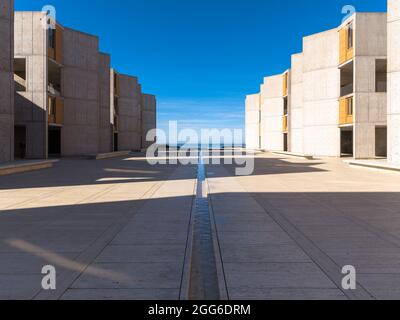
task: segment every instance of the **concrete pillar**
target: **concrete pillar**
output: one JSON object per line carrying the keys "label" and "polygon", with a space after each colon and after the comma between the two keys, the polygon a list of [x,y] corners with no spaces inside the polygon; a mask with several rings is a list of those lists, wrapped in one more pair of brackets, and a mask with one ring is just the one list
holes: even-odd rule
{"label": "concrete pillar", "polygon": [[99,141],[100,97],[99,86],[100,88],[99,73],[100,66],[99,41],[97,37],[67,28],[64,29],[64,58],[63,79],[64,111],[64,125],[62,129],[62,156],[83,156],[97,154],[99,150]]}
{"label": "concrete pillar", "polygon": [[156,106],[156,96],[148,94],[142,94],[141,111],[142,109],[141,116],[142,139],[142,146],[141,144],[142,149],[146,149],[152,144],[157,141],[147,141],[146,137],[149,131],[157,128],[156,111],[157,107]]}
{"label": "concrete pillar", "polygon": [[262,109],[263,133],[262,131],[263,139],[263,144],[262,148],[271,151],[283,151],[284,147],[283,122],[284,105],[283,92],[283,74],[273,76],[264,78],[263,93],[262,92],[263,101],[261,101]]}
{"label": "concrete pillar", "polygon": [[379,62],[387,60],[387,18],[386,13],[356,13],[353,19],[354,23],[355,42],[354,51],[354,120],[354,159],[374,158],[378,153],[376,147],[384,147],[377,144],[376,135],[376,128],[381,128],[386,126],[387,122],[387,92],[378,92],[376,80],[376,68]]}
{"label": "concrete pillar", "polygon": [[303,139],[304,141],[303,122],[303,54],[297,54],[292,56],[291,61],[290,100],[290,119],[289,123],[290,129],[290,148],[291,152],[300,154],[304,154],[304,146]]}
{"label": "concrete pillar", "polygon": [[339,120],[339,105],[338,101],[340,88],[340,73],[338,68],[339,54],[339,35],[337,29],[327,31],[304,38],[303,43],[303,112],[304,134],[304,153],[319,156],[340,156],[340,130],[338,126]]}
{"label": "concrete pillar", "polygon": [[[47,30],[42,27],[42,19],[46,19],[42,12],[15,12],[15,26],[14,57],[20,59],[21,65],[26,67],[26,78],[25,85],[17,88],[15,96],[15,124],[19,132],[15,137],[16,143],[16,155],[24,153],[26,158],[47,158],[47,93],[47,83],[48,79],[47,68]],[[25,136],[26,141],[22,142]]]}
{"label": "concrete pillar", "polygon": [[99,153],[106,153],[112,151],[112,125],[110,112],[111,104],[110,93],[111,95],[110,88],[111,81],[110,78],[110,55],[101,53],[99,58],[99,79],[100,83],[99,98],[100,107],[99,118]]}
{"label": "concrete pillar", "polygon": [[396,165],[400,165],[400,0],[388,0],[388,158],[389,162]]}
{"label": "concrete pillar", "polygon": [[256,94],[252,95],[248,95],[246,98],[245,107],[245,128],[246,148],[249,150],[258,150],[262,147],[260,146],[261,142],[260,125],[261,117],[260,94]]}
{"label": "concrete pillar", "polygon": [[141,151],[141,138],[142,134],[141,123],[141,88],[137,78],[126,75],[118,74],[119,90],[119,133],[118,138],[119,150],[126,150]]}
{"label": "concrete pillar", "polygon": [[14,37],[13,33],[14,27],[14,5],[13,0],[0,0],[0,163],[12,161],[14,154],[13,148],[14,142],[13,136],[14,128],[14,93],[13,70],[13,57]]}

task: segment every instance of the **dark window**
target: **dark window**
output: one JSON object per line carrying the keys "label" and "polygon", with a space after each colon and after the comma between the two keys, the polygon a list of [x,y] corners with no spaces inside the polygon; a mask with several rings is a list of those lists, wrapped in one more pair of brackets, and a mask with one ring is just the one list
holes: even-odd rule
{"label": "dark window", "polygon": [[26,76],[27,78],[26,71],[26,59],[24,58],[15,58],[14,61],[14,75],[15,91],[18,92],[25,92],[26,90]]}
{"label": "dark window", "polygon": [[353,115],[353,99],[351,98],[349,99],[348,100],[348,104],[347,113],[349,116]]}
{"label": "dark window", "polygon": [[375,82],[376,92],[387,92],[387,60],[385,59],[377,59],[375,62],[375,67],[376,67],[375,72],[376,84]]}
{"label": "dark window", "polygon": [[354,36],[353,23],[352,23],[348,25],[348,49],[349,49],[353,48]]}
{"label": "dark window", "polygon": [[48,35],[49,47],[55,49],[56,43],[56,30],[51,28],[49,28],[48,31]]}
{"label": "dark window", "polygon": [[284,99],[284,115],[287,115],[288,113],[288,101],[287,97],[285,98]]}

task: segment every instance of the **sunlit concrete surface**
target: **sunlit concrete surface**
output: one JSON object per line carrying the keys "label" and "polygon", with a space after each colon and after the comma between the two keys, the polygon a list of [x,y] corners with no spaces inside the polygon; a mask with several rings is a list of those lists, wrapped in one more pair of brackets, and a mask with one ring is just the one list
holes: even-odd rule
{"label": "sunlit concrete surface", "polygon": [[[132,157],[99,161],[87,160],[62,160],[49,170],[0,177],[0,299],[183,299],[190,279],[187,275],[191,246],[191,220],[196,190],[196,165],[150,165],[138,154]],[[400,299],[400,173],[350,167],[339,159],[324,159],[308,160],[262,153],[256,156],[254,173],[249,176],[235,177],[235,165],[206,165],[209,201],[219,289],[228,299]],[[57,271],[57,288],[53,291],[41,290],[43,265],[54,265]],[[357,273],[357,290],[342,289],[342,268],[345,264],[355,266]]]}
{"label": "sunlit concrete surface", "polygon": [[389,162],[395,165],[400,165],[400,93],[400,58],[399,60],[400,52],[400,0],[389,0],[388,3],[388,134],[389,138],[388,145],[388,158]]}
{"label": "sunlit concrete surface", "polygon": [[[400,193],[399,173],[384,172],[352,168],[338,159],[322,159],[313,161],[275,156],[265,154],[257,156],[255,174],[245,177],[236,177],[232,166],[208,166],[211,201],[217,229],[228,295],[231,299],[400,299]],[[344,265],[353,265],[357,271],[357,290],[343,291],[341,284],[343,276],[341,272]]]}
{"label": "sunlit concrete surface", "polygon": [[14,130],[13,126],[14,122],[14,84],[12,80],[13,78],[13,46],[14,28],[13,23],[14,15],[13,11],[14,5],[14,0],[0,0],[0,93],[0,163],[12,161],[14,154],[14,147],[13,143],[14,137]]}
{"label": "sunlit concrete surface", "polygon": [[[63,160],[53,168],[43,171],[0,177],[0,299],[178,299],[180,295],[181,281],[196,174],[194,166],[149,166],[143,157],[100,161],[80,160]],[[54,265],[57,271],[57,291],[41,291],[41,270],[44,265]]]}

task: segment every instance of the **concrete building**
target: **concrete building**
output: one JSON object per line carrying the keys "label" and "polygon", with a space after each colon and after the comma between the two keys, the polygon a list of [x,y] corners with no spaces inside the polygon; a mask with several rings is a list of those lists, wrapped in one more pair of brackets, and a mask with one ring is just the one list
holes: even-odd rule
{"label": "concrete building", "polygon": [[337,28],[304,38],[303,45],[303,113],[304,153],[319,156],[352,156],[359,159],[364,158],[386,157],[386,31],[386,13],[356,13]]}
{"label": "concrete building", "polygon": [[16,12],[15,19],[15,56],[14,63],[16,88],[15,103],[15,153],[18,158],[45,158],[49,156],[83,156],[112,151],[110,114],[109,80],[110,57],[99,52],[99,41],[97,37],[64,27],[54,22],[55,28],[48,28],[43,26],[43,22],[48,19],[44,12]]}
{"label": "concrete building", "polygon": [[387,156],[387,35],[387,13],[356,13],[342,24],[339,28],[339,61],[340,83],[339,116],[339,121],[341,145],[341,155],[349,154],[358,159],[368,159]]}
{"label": "concrete building", "polygon": [[288,132],[289,110],[289,92],[290,72],[288,71],[282,74],[264,78],[264,82],[261,88],[261,121],[262,125],[261,138],[261,148],[271,151],[289,151],[289,136]]}
{"label": "concrete building", "polygon": [[300,154],[304,154],[304,136],[303,109],[303,53],[292,55],[291,60],[290,88],[289,110],[290,114],[289,128],[290,138],[289,150],[293,153]]}
{"label": "concrete building", "polygon": [[60,67],[63,61],[59,41],[50,44],[48,37],[52,34],[52,41],[55,37],[53,31],[49,31],[41,25],[47,16],[41,12],[15,12],[15,50],[14,55],[15,105],[15,158],[31,158],[42,159],[47,158],[47,127],[48,119],[47,106],[49,99],[53,104],[51,121],[57,122],[62,120],[63,112],[55,112],[62,110],[61,93],[61,78]]}
{"label": "concrete building", "polygon": [[14,4],[13,0],[0,0],[0,94],[0,163],[12,161],[14,156],[14,95],[13,68],[13,56],[14,18]]}
{"label": "concrete building", "polygon": [[137,78],[121,74],[111,68],[110,96],[113,134],[113,151],[140,151],[142,142],[141,113],[141,103],[142,97],[141,88]]}
{"label": "concrete building", "polygon": [[245,111],[245,138],[246,148],[250,150],[261,150],[261,98],[260,94],[254,94],[246,96]]}
{"label": "concrete building", "polygon": [[111,103],[111,93],[110,89],[111,83],[111,77],[110,73],[111,59],[110,55],[102,53],[100,53],[99,62],[99,101],[100,105],[99,118],[99,146],[98,152],[103,153],[112,152],[113,150],[112,129],[113,131],[112,122],[112,118],[110,117]]}
{"label": "concrete building", "polygon": [[[318,156],[351,156],[357,159],[387,157],[387,115],[387,82],[386,78],[387,68],[387,26],[385,13],[356,13],[345,21],[337,28],[303,38],[303,52],[292,56],[291,71],[284,74],[284,92],[281,91],[281,76],[266,77],[261,88],[262,129],[261,140],[262,149],[280,151],[289,151],[294,153]],[[249,133],[254,136],[254,132]]]}
{"label": "concrete building", "polygon": [[305,154],[321,156],[340,156],[340,130],[338,127],[338,103],[340,87],[339,85],[340,73],[338,68],[339,58],[339,35],[336,28],[328,31],[306,37],[303,40],[303,52],[302,56],[303,72],[303,146]]}
{"label": "concrete building", "polygon": [[388,160],[391,164],[400,165],[400,0],[389,0],[388,3]]}
{"label": "concrete building", "polygon": [[67,28],[65,28],[63,37],[64,41],[64,65],[63,69],[64,105],[65,110],[63,127],[61,134],[61,156],[76,156],[93,155],[99,153],[111,152],[111,122],[109,117],[110,103],[109,93],[110,79],[110,57],[99,52],[99,39],[95,36],[87,34]]}
{"label": "concrete building", "polygon": [[157,125],[156,112],[156,98],[154,95],[146,94],[142,94],[141,107],[141,134],[142,138],[141,149],[147,149],[151,145],[156,142],[156,139],[149,141],[146,138],[149,131],[156,129]]}

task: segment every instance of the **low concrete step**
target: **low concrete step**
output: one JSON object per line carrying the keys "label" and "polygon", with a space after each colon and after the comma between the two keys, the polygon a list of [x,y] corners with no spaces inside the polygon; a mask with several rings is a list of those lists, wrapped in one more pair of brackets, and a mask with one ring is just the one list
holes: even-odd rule
{"label": "low concrete step", "polygon": [[351,166],[355,166],[373,169],[392,171],[400,172],[400,166],[395,166],[388,163],[387,161],[383,160],[345,160],[344,162],[350,165]]}
{"label": "low concrete step", "polygon": [[272,153],[276,155],[283,155],[290,156],[294,157],[301,158],[309,160],[313,160],[315,158],[311,155],[299,154],[290,152],[278,151],[273,151]]}
{"label": "low concrete step", "polygon": [[13,162],[7,163],[0,165],[0,176],[8,175],[12,174],[32,171],[45,169],[53,167],[53,165],[59,160],[18,160]]}
{"label": "low concrete step", "polygon": [[129,151],[116,151],[118,152],[102,153],[89,157],[92,159],[99,160],[101,160],[115,158],[121,157],[125,157],[129,156],[131,152]]}

